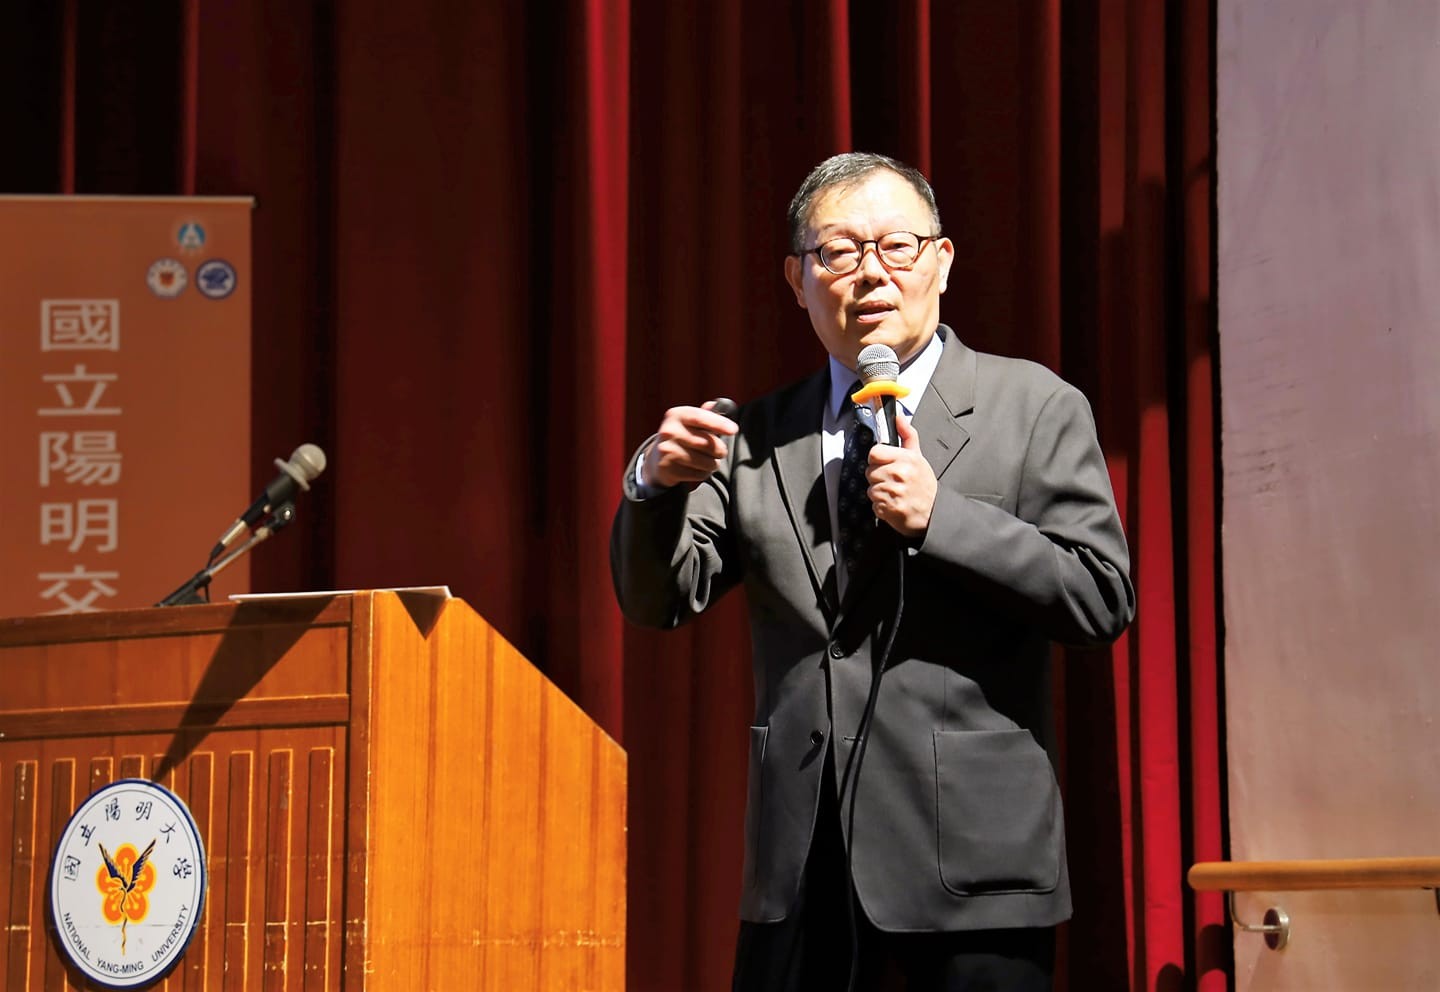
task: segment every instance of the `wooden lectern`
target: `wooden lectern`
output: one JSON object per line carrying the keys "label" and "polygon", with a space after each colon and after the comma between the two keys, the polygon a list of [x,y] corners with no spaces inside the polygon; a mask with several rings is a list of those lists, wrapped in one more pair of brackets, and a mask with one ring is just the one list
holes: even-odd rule
{"label": "wooden lectern", "polygon": [[6,990],[75,989],[77,979],[55,947],[46,899],[51,853],[70,814],[91,791],[117,778],[147,778],[167,786],[187,803],[205,843],[210,879],[200,931],[162,988],[192,990],[616,990],[624,988],[626,765],[623,751],[462,601],[419,592],[377,591],[288,597],[231,604],[0,621],[0,985]]}

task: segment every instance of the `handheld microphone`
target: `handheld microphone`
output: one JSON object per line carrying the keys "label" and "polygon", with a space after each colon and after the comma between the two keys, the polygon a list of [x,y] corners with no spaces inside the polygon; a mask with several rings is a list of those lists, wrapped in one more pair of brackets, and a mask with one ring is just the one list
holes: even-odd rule
{"label": "handheld microphone", "polygon": [[323,472],[326,466],[326,455],[317,445],[306,443],[296,448],[287,462],[277,458],[273,461],[281,472],[222,535],[209,555],[212,561],[225,550],[230,543],[272,513],[291,501],[299,491],[308,491],[310,482]]}
{"label": "handheld microphone", "polygon": [[897,355],[890,347],[883,344],[871,344],[861,350],[857,359],[857,370],[863,383],[862,388],[850,397],[857,404],[869,403],[876,414],[876,419],[883,429],[884,437],[877,437],[878,442],[896,446],[900,444],[896,427],[896,399],[908,396],[910,389],[898,383],[899,363]]}

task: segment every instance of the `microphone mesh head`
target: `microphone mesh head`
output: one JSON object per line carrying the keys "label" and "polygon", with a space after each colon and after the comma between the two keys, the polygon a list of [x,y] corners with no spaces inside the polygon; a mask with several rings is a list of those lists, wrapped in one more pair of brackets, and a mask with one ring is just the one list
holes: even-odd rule
{"label": "microphone mesh head", "polygon": [[894,381],[898,379],[899,369],[898,357],[891,347],[882,344],[871,344],[862,349],[857,360],[858,372],[863,382],[867,384],[874,381]]}
{"label": "microphone mesh head", "polygon": [[323,472],[326,466],[326,457],[322,449],[313,444],[306,443],[299,446],[292,454],[289,465],[304,478],[300,481],[307,482],[314,479]]}

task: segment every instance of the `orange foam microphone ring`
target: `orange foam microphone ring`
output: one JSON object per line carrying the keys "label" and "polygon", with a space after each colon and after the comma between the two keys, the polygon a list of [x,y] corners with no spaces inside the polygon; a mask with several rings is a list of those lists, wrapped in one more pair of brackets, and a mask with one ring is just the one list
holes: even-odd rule
{"label": "orange foam microphone ring", "polygon": [[858,404],[865,404],[875,398],[888,396],[898,398],[903,398],[909,395],[911,390],[907,387],[894,380],[876,380],[867,384],[850,396],[851,400]]}

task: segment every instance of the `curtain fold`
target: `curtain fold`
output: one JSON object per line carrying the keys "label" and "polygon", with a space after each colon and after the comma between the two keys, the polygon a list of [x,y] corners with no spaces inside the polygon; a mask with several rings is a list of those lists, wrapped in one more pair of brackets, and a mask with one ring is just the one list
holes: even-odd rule
{"label": "curtain fold", "polygon": [[627,747],[630,768],[629,987],[638,991],[728,989],[740,878],[747,742],[753,702],[743,593],[688,629],[663,634],[624,626],[610,592],[607,541],[623,462],[671,405],[727,395],[742,401],[816,369],[823,353],[781,276],[787,199],[812,165],[837,150],[878,150],[917,164],[931,176],[957,257],[941,315],[972,346],[1044,362],[1090,397],[1131,545],[1141,605],[1136,625],[1109,651],[1058,651],[1056,696],[1077,917],[1061,931],[1061,989],[1223,990],[1229,965],[1223,906],[1184,887],[1187,864],[1223,856],[1214,356],[1212,0],[1028,0],[763,2],[686,6],[651,0],[544,0],[490,4],[169,0],[99,5],[19,0],[0,12],[1,111],[17,139],[0,164],[5,192],[255,194],[253,452],[257,487],[269,479],[268,460],[314,440],[333,462],[282,541],[267,543],[251,564],[257,590],[448,583]]}

